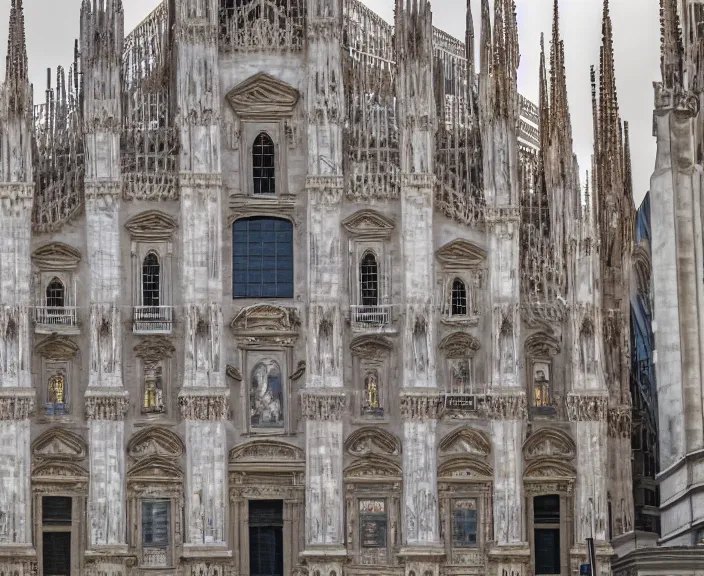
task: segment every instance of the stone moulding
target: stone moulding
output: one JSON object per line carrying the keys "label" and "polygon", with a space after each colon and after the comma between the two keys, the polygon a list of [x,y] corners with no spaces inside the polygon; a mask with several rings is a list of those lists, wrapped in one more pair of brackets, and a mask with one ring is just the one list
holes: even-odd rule
{"label": "stone moulding", "polygon": [[566,462],[548,457],[543,457],[529,463],[526,467],[524,473],[524,479],[535,481],[553,481],[566,480],[575,481],[577,473],[573,466]]}
{"label": "stone moulding", "polygon": [[342,226],[353,236],[360,238],[389,238],[395,227],[395,223],[391,219],[376,211],[369,209],[365,209],[356,212],[342,222]]}
{"label": "stone moulding", "polygon": [[170,216],[158,210],[149,210],[138,214],[125,223],[125,227],[133,240],[149,242],[169,241],[172,237],[174,232],[178,226],[177,222]]}
{"label": "stone moulding", "polygon": [[370,455],[354,461],[344,469],[344,478],[346,482],[370,480],[376,478],[381,478],[384,482],[401,481],[403,474],[402,467],[391,459],[380,456],[374,455]]}
{"label": "stone moulding", "polygon": [[590,394],[586,393],[569,393],[566,400],[568,418],[570,422],[587,421],[606,421],[608,410],[608,397],[606,393],[600,394]]}
{"label": "stone moulding", "polygon": [[50,428],[38,437],[32,444],[32,453],[34,458],[58,460],[74,460],[79,461],[84,459],[88,452],[88,447],[84,439],[78,435],[62,428]]}
{"label": "stone moulding", "polygon": [[179,436],[167,428],[156,426],[152,426],[142,430],[133,436],[128,443],[127,448],[127,453],[133,460],[137,461],[145,458],[158,457],[177,459],[181,457],[185,452],[185,447],[183,442]]}
{"label": "stone moulding", "polygon": [[85,414],[87,420],[104,420],[119,421],[124,419],[129,408],[129,394],[127,390],[121,388],[111,389],[91,389],[89,388],[85,396]]}
{"label": "stone moulding", "polygon": [[208,421],[222,421],[228,419],[229,409],[229,389],[197,389],[183,389],[179,394],[179,408],[181,417],[185,420]]}
{"label": "stone moulding", "polygon": [[127,479],[153,483],[158,483],[180,481],[183,479],[183,472],[171,459],[160,456],[154,456],[140,461],[131,467],[127,474]]}
{"label": "stone moulding", "polygon": [[294,445],[276,440],[264,439],[259,440],[253,440],[240,445],[230,450],[229,455],[229,461],[231,469],[236,468],[243,464],[254,464],[252,463],[264,464],[268,463],[276,466],[284,464],[291,464],[304,465],[305,461],[305,457],[303,451]]}
{"label": "stone moulding", "polygon": [[58,335],[52,335],[35,345],[34,351],[42,357],[52,360],[61,361],[68,361],[73,359],[78,353],[80,349],[78,345],[70,339],[66,337]]}
{"label": "stone moulding", "polygon": [[439,449],[441,454],[471,454],[482,457],[487,457],[491,452],[491,441],[488,435],[482,431],[467,427],[462,427],[451,432],[444,437],[440,442]]}
{"label": "stone moulding", "polygon": [[37,267],[43,271],[75,270],[81,260],[81,255],[79,251],[71,246],[58,242],[53,242],[44,245],[36,249],[32,254],[32,260]]}
{"label": "stone moulding", "polygon": [[301,414],[303,418],[307,420],[324,421],[340,421],[347,408],[347,397],[343,390],[338,391],[325,389],[303,389],[301,392]]}
{"label": "stone moulding", "polygon": [[553,428],[541,428],[528,437],[523,446],[523,452],[526,461],[532,461],[545,457],[549,457],[562,460],[570,460],[574,458],[576,451],[576,447],[572,438],[564,431]]}
{"label": "stone moulding", "polygon": [[485,409],[489,418],[497,420],[524,420],[527,416],[527,399],[524,391],[522,391],[518,392],[488,394]]}
{"label": "stone moulding", "polygon": [[387,431],[377,427],[367,426],[354,431],[345,441],[345,449],[351,456],[364,457],[372,455],[389,456],[399,456],[402,451],[401,441],[395,436]]}
{"label": "stone moulding", "polygon": [[632,430],[632,407],[629,405],[623,405],[608,409],[608,433],[611,438],[631,438]]}
{"label": "stone moulding", "polygon": [[457,456],[446,460],[439,465],[438,470],[438,478],[443,481],[454,480],[488,482],[492,482],[494,477],[494,472],[491,466],[482,460],[473,456],[465,455],[463,456]]}
{"label": "stone moulding", "polygon": [[26,388],[6,388],[0,390],[0,420],[22,420],[30,418],[34,415],[36,408],[36,393],[34,389]]}
{"label": "stone moulding", "polygon": [[442,397],[439,390],[435,389],[410,389],[401,391],[401,416],[404,421],[423,421],[437,419],[439,418],[442,406]]}
{"label": "stone moulding", "polygon": [[456,269],[474,269],[482,266],[486,263],[487,253],[485,250],[466,240],[458,239],[450,242],[436,251],[436,258],[445,268]]}

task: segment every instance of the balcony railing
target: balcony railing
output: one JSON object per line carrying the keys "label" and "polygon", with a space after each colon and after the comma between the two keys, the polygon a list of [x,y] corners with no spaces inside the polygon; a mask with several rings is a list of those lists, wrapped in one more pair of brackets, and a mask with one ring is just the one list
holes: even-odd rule
{"label": "balcony railing", "polygon": [[352,324],[358,327],[377,327],[389,325],[391,321],[391,305],[377,305],[375,306],[351,305],[351,318]]}
{"label": "balcony railing", "polygon": [[173,317],[173,307],[169,306],[136,306],[133,311],[133,332],[144,334],[167,334],[172,331]]}
{"label": "balcony railing", "polygon": [[67,327],[71,328],[77,326],[77,307],[51,307],[45,306],[35,308],[35,322],[40,325],[58,327]]}

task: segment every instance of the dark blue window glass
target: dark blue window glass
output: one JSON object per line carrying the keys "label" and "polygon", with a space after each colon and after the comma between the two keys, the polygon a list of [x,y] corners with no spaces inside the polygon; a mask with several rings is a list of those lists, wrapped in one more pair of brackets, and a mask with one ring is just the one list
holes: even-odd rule
{"label": "dark blue window glass", "polygon": [[233,298],[293,298],[293,227],[291,222],[283,219],[262,217],[255,217],[237,220],[233,226]]}

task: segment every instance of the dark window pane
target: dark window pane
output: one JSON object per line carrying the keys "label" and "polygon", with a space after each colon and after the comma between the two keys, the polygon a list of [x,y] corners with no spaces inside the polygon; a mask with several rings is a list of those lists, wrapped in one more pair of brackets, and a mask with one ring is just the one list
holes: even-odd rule
{"label": "dark window pane", "polygon": [[378,306],[378,267],[376,257],[371,253],[366,253],[362,260],[360,270],[360,278],[362,302],[362,306]]}
{"label": "dark window pane", "polygon": [[454,548],[472,548],[477,546],[477,511],[476,500],[457,500],[453,502],[452,517],[452,535]]}
{"label": "dark window pane", "polygon": [[462,316],[467,315],[467,293],[465,285],[460,279],[456,279],[453,281],[452,292],[452,316]]}
{"label": "dark window pane", "polygon": [[363,548],[385,548],[387,545],[387,525],[386,504],[385,500],[359,500],[360,541]]}
{"label": "dark window pane", "polygon": [[63,308],[65,305],[65,288],[63,283],[58,278],[54,278],[47,287],[46,292],[46,306],[50,308]]}
{"label": "dark window pane", "polygon": [[534,497],[534,522],[537,524],[554,524],[560,522],[560,500],[558,495],[550,495],[546,496]]}
{"label": "dark window pane", "polygon": [[560,574],[560,538],[559,529],[535,529],[535,575],[553,575]]}
{"label": "dark window pane", "polygon": [[72,520],[72,497],[63,497],[47,496],[42,498],[42,521],[44,525],[70,525]]}
{"label": "dark window pane", "polygon": [[275,149],[273,141],[268,134],[262,132],[256,138],[253,145],[252,155],[253,177],[253,184],[254,194],[275,194],[275,173],[273,168],[275,165]]}
{"label": "dark window pane", "polygon": [[142,306],[158,307],[160,304],[160,264],[157,255],[150,252],[145,258],[143,262],[142,273]]}
{"label": "dark window pane", "polygon": [[71,532],[58,532],[60,533],[45,532],[43,535],[43,574],[47,576],[70,576],[71,554]]}
{"label": "dark window pane", "polygon": [[233,298],[293,298],[293,227],[290,221],[275,218],[255,217],[236,221],[233,227],[233,237],[235,241],[233,249]]}
{"label": "dark window pane", "polygon": [[169,543],[169,501],[146,501],[142,503],[142,544],[152,547],[166,547]]}
{"label": "dark window pane", "polygon": [[249,500],[250,576],[283,576],[283,540],[282,536],[283,520],[283,501],[259,501]]}

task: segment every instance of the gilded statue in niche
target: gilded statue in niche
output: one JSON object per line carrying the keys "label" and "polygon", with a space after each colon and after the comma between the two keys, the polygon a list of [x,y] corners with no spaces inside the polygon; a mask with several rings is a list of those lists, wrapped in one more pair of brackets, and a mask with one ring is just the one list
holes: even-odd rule
{"label": "gilded statue in niche", "polygon": [[254,428],[278,428],[284,426],[283,403],[283,391],[281,373],[278,363],[271,359],[266,359],[259,362],[252,371],[250,387],[250,425]]}
{"label": "gilded statue in niche", "polygon": [[45,413],[47,416],[62,415],[66,413],[66,377],[63,370],[55,372],[49,377],[47,391],[47,400],[45,404]]}
{"label": "gilded statue in niche", "polygon": [[550,405],[550,364],[546,362],[535,362],[533,365],[533,382],[534,402],[536,407],[540,408],[549,407]]}
{"label": "gilded statue in niche", "polygon": [[383,416],[384,410],[381,403],[379,377],[378,372],[374,370],[366,373],[364,380],[364,390],[363,413],[367,415],[378,416]]}

